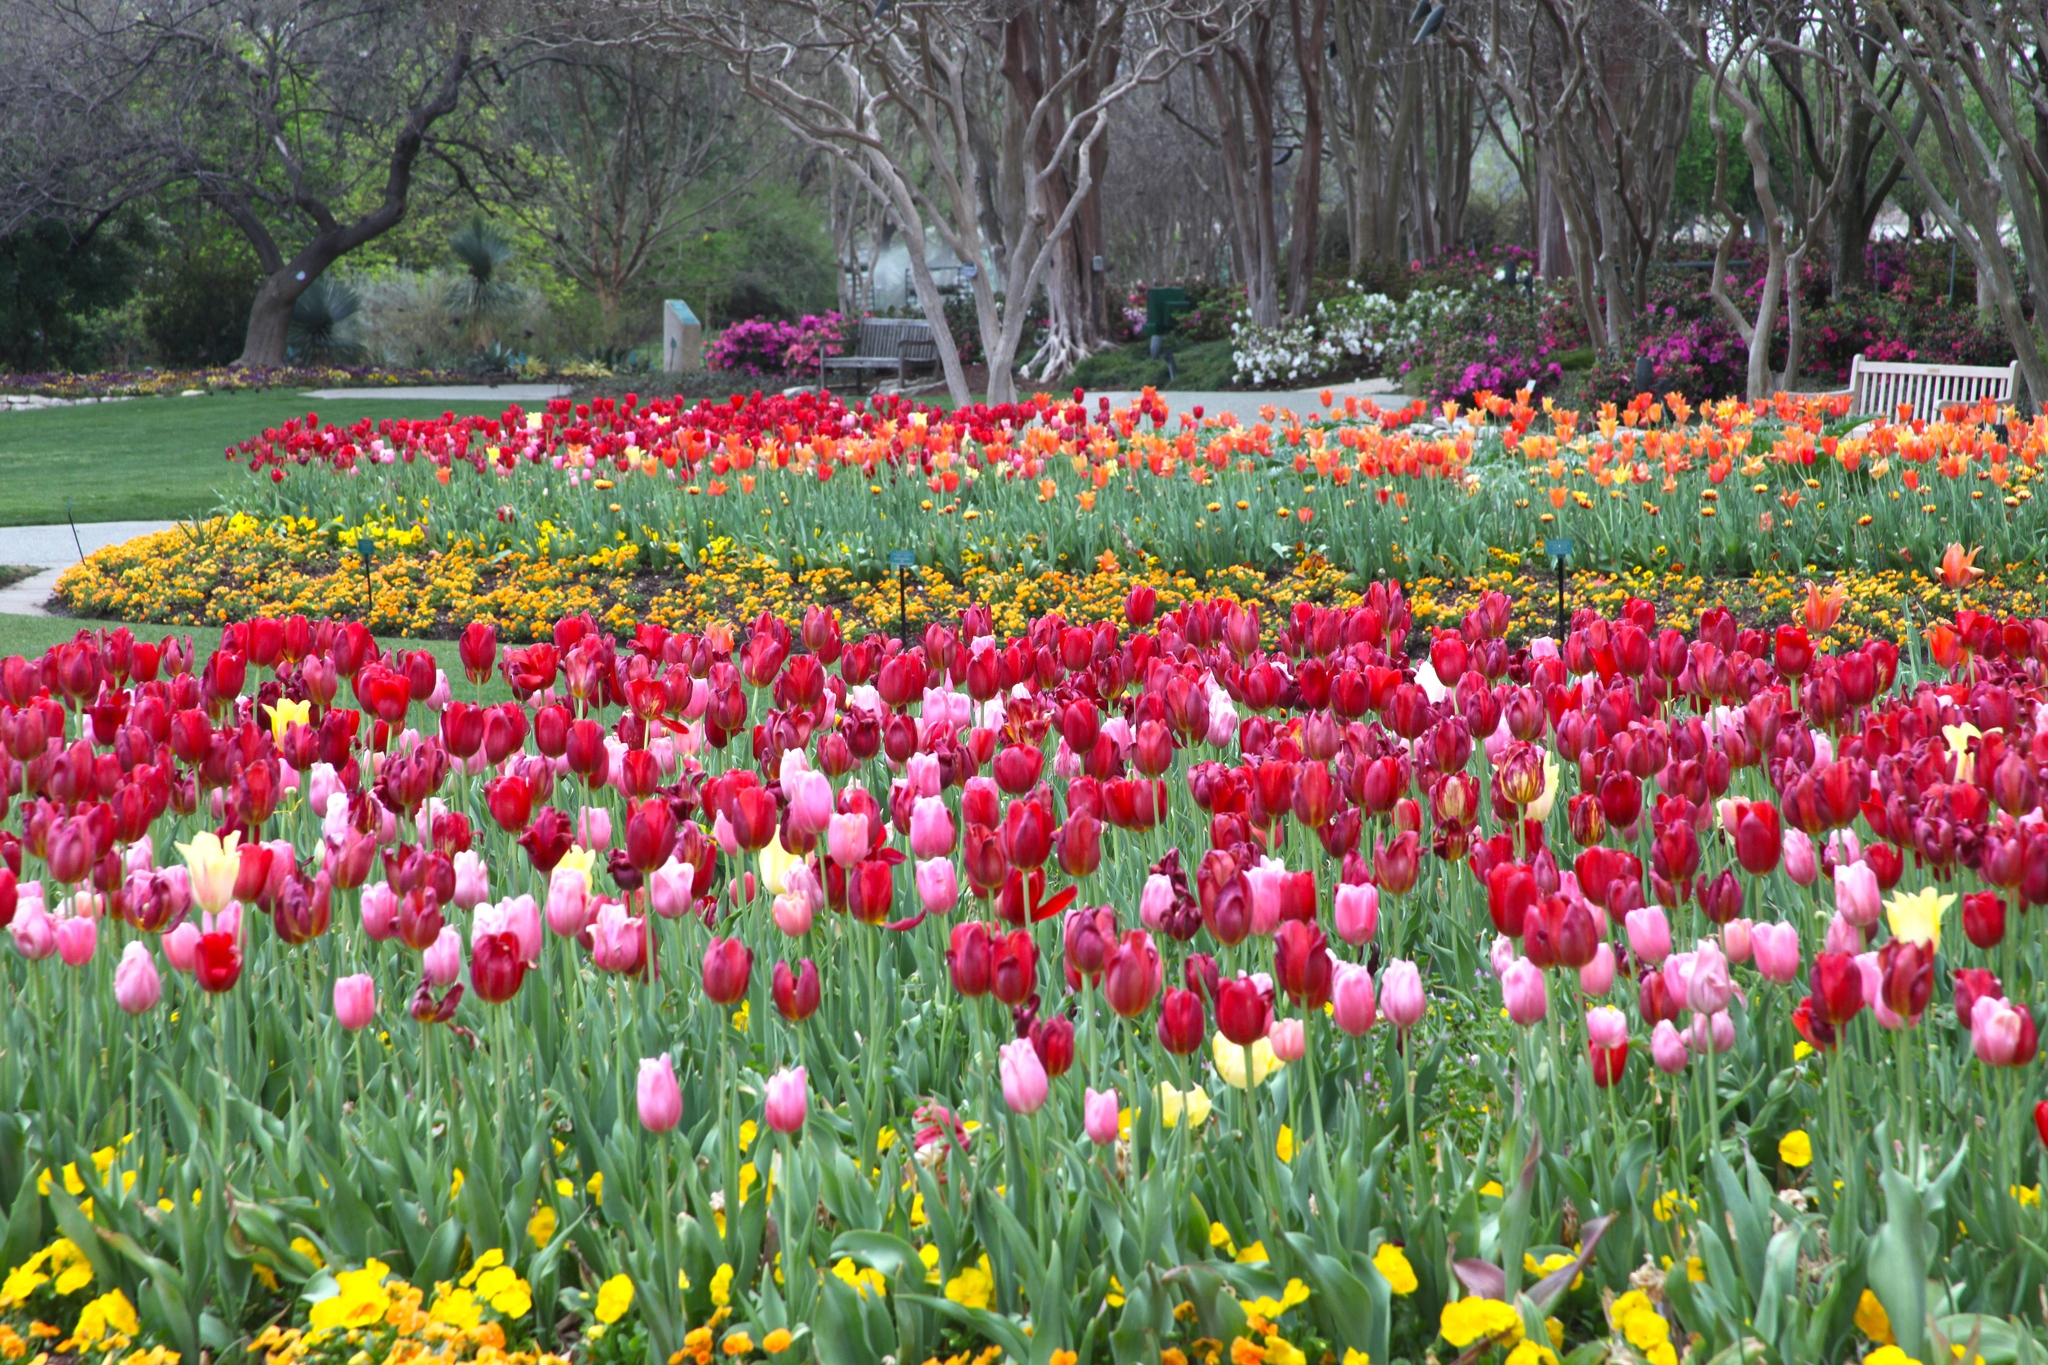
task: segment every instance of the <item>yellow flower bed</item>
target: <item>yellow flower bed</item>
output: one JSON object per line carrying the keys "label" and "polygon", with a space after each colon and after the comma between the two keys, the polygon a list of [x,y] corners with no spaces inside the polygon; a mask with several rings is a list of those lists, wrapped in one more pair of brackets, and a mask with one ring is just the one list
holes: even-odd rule
{"label": "yellow flower bed", "polygon": [[[511,637],[544,636],[561,616],[586,612],[619,631],[642,619],[686,630],[714,620],[748,620],[764,610],[795,623],[813,602],[835,606],[852,633],[956,618],[969,604],[988,604],[1000,633],[1020,633],[1035,616],[1056,611],[1078,622],[1120,618],[1127,593],[1140,582],[1156,589],[1161,614],[1197,597],[1260,602],[1272,627],[1299,601],[1339,607],[1359,604],[1367,586],[1313,555],[1275,577],[1241,565],[1193,575],[1153,562],[1128,567],[1107,552],[1085,573],[998,568],[972,555],[960,577],[928,566],[906,573],[900,617],[896,577],[865,581],[840,567],[794,570],[775,557],[722,547],[695,568],[649,568],[631,543],[584,555],[548,556],[516,548],[491,552],[467,544],[435,552],[401,529],[368,536],[293,517],[267,523],[241,513],[148,535],[97,552],[62,575],[56,594],[66,608],[82,616],[173,625],[209,625],[261,616],[360,618],[374,630],[422,637],[449,636],[473,620],[490,621]],[[1747,626],[1792,620],[1810,573],[1769,573],[1745,579],[1714,579],[1674,569],[1571,574],[1566,605],[1616,616],[1630,596],[1657,603],[1660,622],[1686,629],[1709,607],[1726,606]],[[1455,627],[1486,591],[1503,591],[1512,602],[1514,637],[1553,633],[1558,619],[1555,581],[1539,563],[1496,550],[1497,570],[1474,578],[1415,577],[1405,584],[1417,627]],[[1925,573],[1889,570],[1835,575],[1849,599],[1837,632],[1843,641],[1874,635],[1897,639],[1954,608],[1955,598]],[[1972,587],[1966,604],[2008,615],[2048,615],[2048,575],[2033,566],[2009,566]]]}

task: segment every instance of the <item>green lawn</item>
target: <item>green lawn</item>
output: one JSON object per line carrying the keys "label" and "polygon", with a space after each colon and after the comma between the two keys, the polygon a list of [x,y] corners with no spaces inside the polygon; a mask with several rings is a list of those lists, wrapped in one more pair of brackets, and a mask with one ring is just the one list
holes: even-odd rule
{"label": "green lawn", "polygon": [[455,403],[351,399],[322,404],[291,390],[151,398],[0,414],[0,526],[64,522],[68,500],[76,521],[163,520],[202,514],[218,505],[217,490],[251,475],[224,460],[225,447],[313,409],[325,420],[342,426],[365,417],[428,417],[447,412],[500,414],[508,403]]}

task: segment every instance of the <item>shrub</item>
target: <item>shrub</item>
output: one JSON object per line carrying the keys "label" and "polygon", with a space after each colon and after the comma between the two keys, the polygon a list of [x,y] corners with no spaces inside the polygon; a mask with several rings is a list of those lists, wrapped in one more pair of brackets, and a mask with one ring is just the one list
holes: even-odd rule
{"label": "shrub", "polygon": [[729,325],[706,350],[706,364],[711,369],[752,376],[785,375],[809,371],[817,365],[821,354],[834,355],[843,353],[846,319],[835,311],[819,315],[806,315],[794,321],[773,321],[758,317]]}

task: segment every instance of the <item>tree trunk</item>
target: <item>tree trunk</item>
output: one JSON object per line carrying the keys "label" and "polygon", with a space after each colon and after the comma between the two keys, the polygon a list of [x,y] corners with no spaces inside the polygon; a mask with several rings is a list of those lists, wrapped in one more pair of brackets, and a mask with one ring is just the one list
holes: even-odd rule
{"label": "tree trunk", "polygon": [[251,307],[242,353],[235,363],[238,368],[272,368],[284,365],[295,303],[308,285],[292,278],[288,272],[278,271],[266,277]]}

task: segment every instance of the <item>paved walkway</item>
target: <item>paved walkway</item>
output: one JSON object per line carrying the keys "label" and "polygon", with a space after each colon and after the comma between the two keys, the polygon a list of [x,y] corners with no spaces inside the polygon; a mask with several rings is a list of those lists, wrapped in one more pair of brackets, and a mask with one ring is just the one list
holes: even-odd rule
{"label": "paved walkway", "polygon": [[573,390],[564,384],[516,384],[350,388],[333,388],[306,391],[305,396],[319,401],[352,400],[388,401],[415,400],[442,402],[493,402],[531,404],[569,395]]}
{"label": "paved walkway", "polygon": [[[1214,392],[1159,390],[1159,396],[1174,417],[1200,406],[1207,417],[1229,412],[1248,424],[1256,420],[1260,407],[1268,405],[1304,418],[1325,412],[1319,397],[1326,387],[1335,397],[1335,406],[1340,413],[1345,396],[1371,397],[1385,405],[1399,406],[1403,400],[1397,381],[1381,377],[1303,390],[1262,392],[1228,391]],[[1113,407],[1126,406],[1138,397],[1137,391],[1090,391],[1086,396],[1087,406],[1093,411],[1099,397],[1108,396]]]}
{"label": "paved walkway", "polygon": [[70,524],[0,527],[0,564],[38,568],[41,572],[0,590],[0,614],[25,615],[48,615],[46,604],[62,571],[88,553],[135,537],[168,529],[174,523],[162,521],[120,521],[77,524],[75,530]]}

